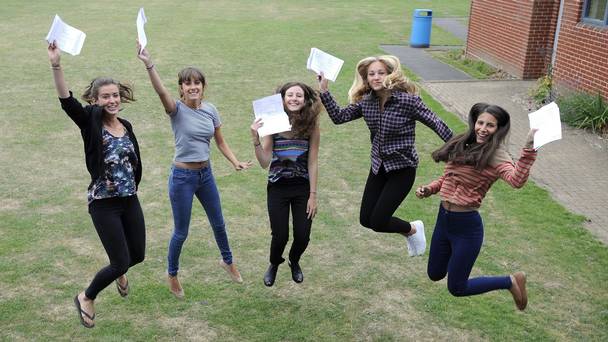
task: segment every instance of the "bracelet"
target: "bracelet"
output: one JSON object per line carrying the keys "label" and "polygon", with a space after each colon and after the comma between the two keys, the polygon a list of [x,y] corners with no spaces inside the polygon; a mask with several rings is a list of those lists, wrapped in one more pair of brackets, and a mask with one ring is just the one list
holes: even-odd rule
{"label": "bracelet", "polygon": [[314,191],[310,191],[311,194],[315,194],[318,192]]}
{"label": "bracelet", "polygon": [[253,146],[256,147],[260,146],[261,144],[262,143],[258,141],[257,143],[254,142]]}
{"label": "bracelet", "polygon": [[155,64],[153,64],[149,66],[146,66],[146,69],[149,70],[150,70],[155,67]]}
{"label": "bracelet", "polygon": [[61,68],[61,66],[59,65],[51,65],[51,69],[56,70],[60,70]]}

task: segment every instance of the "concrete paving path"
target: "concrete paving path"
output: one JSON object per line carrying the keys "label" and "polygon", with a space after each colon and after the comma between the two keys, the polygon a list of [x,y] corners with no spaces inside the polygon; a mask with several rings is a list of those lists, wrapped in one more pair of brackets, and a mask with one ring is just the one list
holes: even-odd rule
{"label": "concrete paving path", "polygon": [[[608,244],[608,140],[602,139],[592,133],[567,127],[563,123],[563,139],[542,147],[531,173],[531,179],[540,186],[547,189],[557,201],[573,212],[587,217],[586,228],[604,244]],[[493,81],[467,79],[462,77],[463,73],[439,61],[432,62],[432,57],[422,49],[415,49],[405,46],[380,46],[386,51],[397,56],[403,64],[422,78],[421,86],[449,110],[460,116],[465,122],[469,110],[474,103],[485,102],[499,105],[509,112],[512,119],[509,149],[513,157],[518,157],[526,136],[529,130],[527,93],[535,82],[518,80]],[[454,35],[462,34],[461,30],[466,28],[463,24],[459,27],[457,22],[451,21],[448,26],[441,26],[448,30],[455,30]],[[438,18],[432,21],[437,24]]]}
{"label": "concrete paving path", "polygon": [[468,80],[473,78],[465,73],[431,57],[424,49],[418,48],[412,48],[408,46],[394,45],[381,45],[380,47],[390,54],[398,57],[402,64],[413,72],[425,81],[434,80]]}

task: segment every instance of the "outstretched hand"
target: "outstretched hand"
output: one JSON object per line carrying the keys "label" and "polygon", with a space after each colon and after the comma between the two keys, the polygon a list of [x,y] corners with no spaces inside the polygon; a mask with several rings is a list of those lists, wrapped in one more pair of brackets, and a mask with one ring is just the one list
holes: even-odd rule
{"label": "outstretched hand", "polygon": [[429,188],[425,186],[422,186],[417,188],[415,193],[416,197],[421,198],[419,199],[425,198],[431,196],[431,192]]}
{"label": "outstretched hand", "polygon": [[58,66],[60,63],[60,58],[61,54],[60,50],[57,46],[55,41],[54,41],[48,45],[47,51],[50,63],[54,66]]}
{"label": "outstretched hand", "polygon": [[252,165],[253,164],[252,161],[248,161],[244,162],[238,161],[238,162],[235,166],[235,170],[238,171],[244,170],[250,168]]}

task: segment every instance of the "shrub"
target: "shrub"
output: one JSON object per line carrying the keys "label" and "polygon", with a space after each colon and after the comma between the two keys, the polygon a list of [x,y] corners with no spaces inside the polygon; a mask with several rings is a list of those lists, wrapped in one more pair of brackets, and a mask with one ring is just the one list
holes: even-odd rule
{"label": "shrub", "polygon": [[594,95],[583,92],[576,92],[558,98],[557,102],[560,109],[562,121],[570,125],[578,128],[589,129],[596,133],[604,134],[608,134],[608,102],[604,100],[600,93]]}
{"label": "shrub", "polygon": [[552,89],[553,83],[551,73],[538,79],[536,85],[530,90],[529,94],[536,105],[539,107],[552,101],[553,101],[553,94]]}

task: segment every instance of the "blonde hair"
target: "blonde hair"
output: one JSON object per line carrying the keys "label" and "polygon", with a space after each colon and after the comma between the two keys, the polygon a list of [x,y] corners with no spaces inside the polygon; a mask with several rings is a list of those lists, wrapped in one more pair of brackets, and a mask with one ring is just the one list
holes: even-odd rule
{"label": "blonde hair", "polygon": [[392,55],[383,55],[381,56],[374,56],[365,58],[358,62],[356,69],[355,78],[351,87],[348,93],[349,101],[351,103],[359,102],[365,94],[369,93],[372,89],[367,82],[367,72],[370,65],[375,62],[380,62],[385,65],[388,74],[383,83],[384,88],[390,90],[394,89],[413,94],[417,94],[419,89],[403,74],[400,63],[398,58]]}

